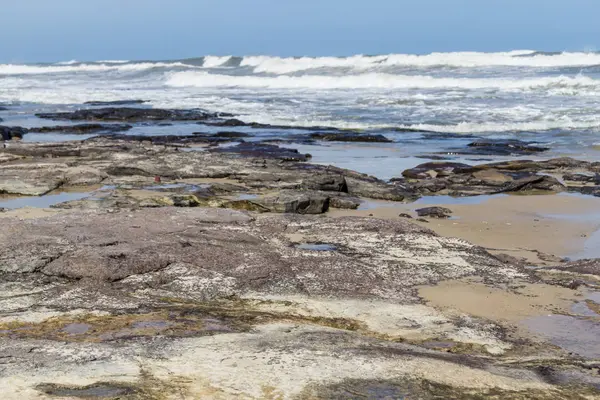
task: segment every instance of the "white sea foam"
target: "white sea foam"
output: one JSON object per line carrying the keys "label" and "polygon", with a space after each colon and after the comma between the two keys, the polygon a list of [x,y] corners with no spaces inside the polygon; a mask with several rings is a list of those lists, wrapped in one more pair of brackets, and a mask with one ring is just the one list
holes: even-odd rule
{"label": "white sea foam", "polygon": [[56,65],[71,65],[79,63],[79,61],[75,60],[72,60],[68,61],[64,61],[56,63]]}
{"label": "white sea foam", "polygon": [[206,56],[204,57],[203,66],[205,68],[214,68],[223,66],[226,63],[233,57],[231,56]]}
{"label": "white sea foam", "polygon": [[138,63],[129,63],[105,62],[101,63],[74,65],[57,65],[45,66],[29,65],[7,64],[0,64],[0,75],[29,75],[42,74],[65,73],[90,72],[119,71],[139,71],[156,68],[184,67],[189,68],[195,68],[179,62],[171,63],[158,62]]}
{"label": "white sea foam", "polygon": [[349,57],[311,57],[289,58],[262,56],[248,56],[243,58],[241,65],[245,66],[254,67],[254,72],[259,73],[286,74],[306,70],[324,68],[347,68],[359,70],[365,70],[380,67],[398,66],[413,67],[432,67],[439,66],[462,67],[492,67],[501,66],[547,68],[552,67],[580,67],[600,65],[600,54],[594,53],[577,52],[552,54],[537,53],[530,50],[517,50],[517,51],[494,53],[465,52],[443,53],[433,53],[425,55],[399,54],[394,54],[379,56],[366,56],[360,55]]}
{"label": "white sea foam", "polygon": [[466,89],[531,90],[548,88],[600,88],[600,81],[581,75],[573,77],[563,76],[520,79],[498,78],[441,78],[419,75],[414,76],[377,73],[338,76],[322,75],[287,76],[268,77],[262,76],[234,76],[208,73],[203,71],[186,71],[171,74],[167,80],[167,85],[175,87],[184,87],[188,86],[206,88],[214,87],[237,88],[294,89],[407,89],[415,88],[430,89]]}

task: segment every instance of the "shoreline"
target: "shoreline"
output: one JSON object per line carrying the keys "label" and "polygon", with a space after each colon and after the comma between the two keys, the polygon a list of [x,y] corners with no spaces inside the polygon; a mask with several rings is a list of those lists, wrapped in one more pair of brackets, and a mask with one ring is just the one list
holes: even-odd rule
{"label": "shoreline", "polygon": [[[597,190],[592,173],[599,165],[574,159],[518,160],[472,165],[444,161],[412,165],[389,182],[351,170],[311,163],[304,152],[262,143],[231,143],[212,136],[203,151],[180,151],[182,138],[139,140],[116,135],[82,141],[50,144],[19,143],[0,150],[0,190],[30,196],[0,200],[32,202],[51,208],[21,208],[0,212],[0,240],[6,245],[0,259],[0,344],[17,360],[0,379],[0,384],[24,398],[65,393],[82,394],[97,387],[122,396],[160,393],[233,398],[232,393],[255,398],[323,398],[338,385],[356,387],[356,392],[395,393],[408,387],[412,396],[441,396],[458,399],[467,394],[505,398],[600,398],[600,380],[592,367],[600,355],[584,351],[599,344],[591,333],[600,328],[600,275],[598,260],[568,262],[565,257],[586,253],[600,227],[600,198],[576,193]],[[417,218],[415,209],[437,206],[451,209],[450,219]],[[35,355],[22,351],[35,343]]]}

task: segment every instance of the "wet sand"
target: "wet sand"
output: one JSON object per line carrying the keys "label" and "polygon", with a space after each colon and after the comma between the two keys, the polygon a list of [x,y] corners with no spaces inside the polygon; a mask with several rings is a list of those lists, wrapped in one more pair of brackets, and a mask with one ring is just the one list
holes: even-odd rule
{"label": "wet sand", "polygon": [[[398,219],[400,213],[408,213],[414,217],[414,222],[427,227],[444,236],[461,238],[483,247],[494,253],[504,253],[538,263],[556,263],[561,257],[576,257],[584,251],[587,244],[588,250],[596,247],[587,241],[600,229],[600,198],[585,196],[560,194],[558,195],[532,195],[528,196],[506,195],[453,199],[446,196],[424,198],[414,203],[405,204],[390,202],[370,202],[356,210],[331,210],[330,216],[356,215],[390,219]],[[451,219],[437,219],[427,218],[427,222],[418,221],[415,209],[432,206],[440,206],[450,208],[453,212]],[[594,256],[589,250],[586,255]],[[547,255],[556,256],[555,260]],[[600,256],[600,249],[596,256]]]}
{"label": "wet sand", "polygon": [[477,279],[464,279],[455,281],[446,281],[434,286],[424,286],[419,288],[419,295],[431,306],[453,312],[463,313],[496,321],[519,322],[526,318],[551,314],[558,314],[569,313],[574,302],[583,299],[583,294],[578,291],[556,286],[541,284],[531,284],[524,282],[514,281],[510,286],[497,288],[486,285]]}

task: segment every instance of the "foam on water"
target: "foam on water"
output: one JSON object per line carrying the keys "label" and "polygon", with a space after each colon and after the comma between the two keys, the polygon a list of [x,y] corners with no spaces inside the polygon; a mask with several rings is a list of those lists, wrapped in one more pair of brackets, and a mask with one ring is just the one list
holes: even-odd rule
{"label": "foam on water", "polygon": [[545,68],[554,67],[593,66],[600,65],[600,54],[596,53],[574,52],[567,52],[555,54],[546,54],[528,50],[518,50],[509,52],[488,53],[472,52],[434,53],[425,55],[395,54],[376,56],[368,56],[360,55],[349,57],[294,57],[284,58],[280,57],[258,56],[244,57],[241,62],[241,66],[253,67],[256,73],[286,74],[304,70],[324,68],[348,68],[360,70],[382,67],[397,66],[428,67],[442,66],[457,67],[481,67],[504,66]]}
{"label": "foam on water", "polygon": [[407,89],[413,88],[470,90],[475,89],[493,89],[510,91],[545,90],[553,88],[581,88],[600,89],[600,81],[584,76],[569,77],[565,76],[522,79],[518,80],[507,78],[496,79],[442,78],[420,75],[402,75],[383,73],[371,73],[355,75],[333,76],[323,75],[283,76],[272,77],[268,76],[237,76],[214,74],[203,71],[186,71],[171,74],[167,81],[167,86],[182,87],[190,86],[201,87],[262,88],[269,89]]}
{"label": "foam on water", "polygon": [[210,111],[231,113],[243,121],[296,126],[323,126],[380,131],[394,135],[394,129],[403,128],[462,134],[491,135],[519,138],[537,133],[539,141],[550,141],[570,149],[592,148],[600,128],[600,116],[597,111],[600,97],[600,53],[569,52],[557,53],[541,53],[528,50],[518,50],[513,52],[491,53],[464,52],[418,55],[402,54],[338,57],[206,56],[183,60],[134,62],[122,60],[83,62],[73,60],[55,64],[0,64],[0,102],[20,106],[2,114],[3,124],[30,124],[17,116],[24,106],[28,112],[63,111],[75,108],[88,101],[107,101],[129,99],[148,99],[146,106],[165,108],[200,108]]}
{"label": "foam on water", "polygon": [[194,68],[193,66],[187,65],[180,62],[174,62],[170,63],[160,62],[133,63],[109,61],[97,63],[85,64],[76,65],[77,61],[58,65],[29,65],[7,64],[0,64],[0,76],[5,75],[26,75],[49,74],[69,73],[92,72],[108,72],[112,71],[123,72],[140,71],[157,68],[172,68],[177,67]]}

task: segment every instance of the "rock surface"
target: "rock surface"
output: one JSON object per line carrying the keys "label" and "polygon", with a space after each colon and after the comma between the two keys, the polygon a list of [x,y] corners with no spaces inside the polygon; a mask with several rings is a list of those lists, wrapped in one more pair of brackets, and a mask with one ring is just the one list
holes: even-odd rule
{"label": "rock surface", "polygon": [[322,132],[310,134],[310,138],[318,140],[326,141],[339,142],[368,142],[389,143],[394,142],[382,135],[355,134],[353,133],[340,133],[334,132],[332,133]]}
{"label": "rock surface", "polygon": [[126,131],[132,128],[132,125],[120,124],[76,124],[78,125],[54,126],[35,127],[29,129],[29,132],[44,133],[53,133],[57,132],[59,133],[80,134],[101,133]]}
{"label": "rock surface", "polygon": [[426,207],[428,208],[415,209],[419,217],[429,217],[443,219],[450,218],[451,214],[452,214],[452,210],[442,207]]}
{"label": "rock surface", "polygon": [[73,112],[43,113],[36,114],[37,117],[45,119],[81,121],[83,120],[92,121],[119,121],[130,122],[153,121],[198,121],[207,120],[211,118],[217,118],[220,114],[206,112],[193,110],[174,110],[162,109],[140,108],[114,107],[107,107],[103,108],[81,109]]}
{"label": "rock surface", "polygon": [[[402,172],[407,189],[415,191],[424,195],[452,195],[457,196],[514,192],[527,192],[596,191],[597,186],[581,186],[581,173],[593,176],[600,171],[600,163],[581,161],[569,158],[559,158],[545,161],[517,160],[504,162],[474,165],[449,162],[428,162]],[[591,184],[596,180],[586,180]],[[562,176],[564,183],[559,180]],[[573,182],[570,178],[576,178]]]}
{"label": "rock surface", "polygon": [[[538,368],[556,353],[537,354],[534,346],[511,342],[503,328],[492,322],[468,316],[447,315],[422,303],[415,290],[416,286],[476,275],[496,287],[533,279],[531,270],[505,263],[481,249],[461,240],[441,237],[406,220],[390,221],[367,218],[259,215],[229,210],[198,208],[163,208],[132,211],[71,211],[36,220],[2,219],[0,262],[0,334],[2,369],[0,376],[4,399],[79,397],[102,393],[127,399],[226,398],[288,399],[408,396],[418,398],[465,398],[472,397],[572,399],[598,394],[583,382],[594,377],[579,360],[563,357],[548,370]],[[578,377],[580,384],[566,387],[556,382],[565,374]]]}

